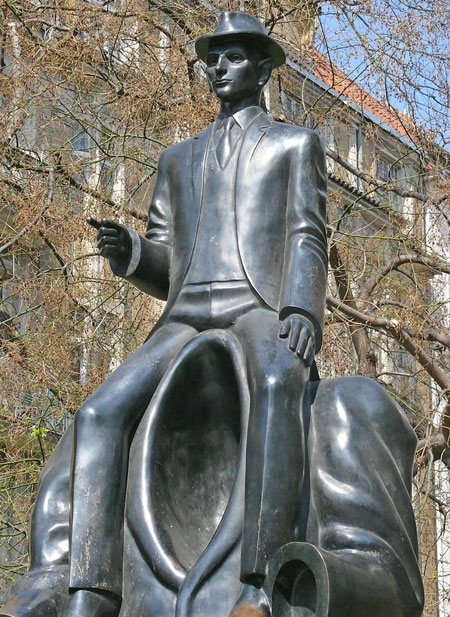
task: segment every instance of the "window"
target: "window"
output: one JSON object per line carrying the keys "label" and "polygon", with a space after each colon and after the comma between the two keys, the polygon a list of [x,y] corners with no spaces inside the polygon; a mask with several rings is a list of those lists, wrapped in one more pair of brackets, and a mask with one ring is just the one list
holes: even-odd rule
{"label": "window", "polygon": [[359,125],[356,129],[356,164],[358,168],[361,168],[362,164],[363,146],[363,140],[362,127],[360,126]]}
{"label": "window", "polygon": [[402,175],[401,166],[389,161],[388,158],[377,152],[376,157],[376,174],[377,178],[385,182],[391,181],[395,182],[401,179]]}
{"label": "window", "polygon": [[89,153],[90,143],[90,137],[87,131],[77,122],[72,132],[72,137],[71,141],[73,149],[79,157],[80,156],[86,155]]}
{"label": "window", "polygon": [[300,104],[298,102],[295,98],[283,92],[282,95],[282,100],[283,108],[287,121],[294,123],[298,123],[299,119],[301,116]]}
{"label": "window", "polygon": [[401,349],[398,349],[392,352],[393,374],[393,388],[397,395],[408,404],[413,406],[417,405],[417,398],[416,381],[415,376],[417,372],[417,367],[414,358],[407,352]]}
{"label": "window", "polygon": [[[359,170],[362,166],[362,155],[363,139],[361,125],[357,126],[352,126],[350,130],[349,143],[349,163]],[[359,190],[363,190],[363,185],[361,179],[357,176],[351,173],[350,181],[352,185]]]}
{"label": "window", "polygon": [[[326,147],[333,151],[333,152],[337,152],[337,147],[335,134],[334,125],[333,121],[327,120],[324,123],[319,125],[317,129],[323,140]],[[327,170],[330,174],[335,172],[336,163],[335,160],[327,156]]]}
{"label": "window", "polygon": [[[404,177],[403,171],[400,165],[392,163],[384,156],[377,152],[376,159],[376,176],[380,181],[397,185],[401,184]],[[390,207],[397,211],[401,211],[403,206],[403,198],[393,191],[388,191],[381,189],[377,190],[378,198],[383,205]]]}
{"label": "window", "polygon": [[377,157],[376,162],[376,174],[377,178],[385,182],[389,182],[389,173],[390,165],[387,161],[380,157]]}

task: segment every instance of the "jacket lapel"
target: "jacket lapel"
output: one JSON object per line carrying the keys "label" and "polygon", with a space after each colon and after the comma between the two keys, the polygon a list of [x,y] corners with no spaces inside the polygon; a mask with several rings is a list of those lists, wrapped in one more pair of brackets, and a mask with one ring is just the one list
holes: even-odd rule
{"label": "jacket lapel", "polygon": [[184,235],[185,256],[186,256],[184,268],[180,273],[179,280],[179,284],[181,285],[191,262],[193,250],[197,233],[200,215],[203,191],[205,162],[208,146],[212,133],[213,124],[192,139],[191,170],[191,195],[190,206],[186,212],[187,216],[184,222],[185,226]]}
{"label": "jacket lapel", "polygon": [[199,214],[203,188],[204,178],[204,164],[209,141],[212,134],[213,123],[198,135],[192,139],[191,179],[192,183],[192,188],[193,202],[197,210],[197,215]]}
{"label": "jacket lapel", "polygon": [[239,188],[240,175],[247,173],[248,168],[251,163],[254,153],[262,139],[270,128],[272,120],[262,111],[250,124],[247,129],[242,142],[237,169],[237,191]]}
{"label": "jacket lapel", "polygon": [[249,236],[250,232],[254,225],[252,222],[258,214],[253,211],[255,207],[258,209],[264,204],[257,204],[252,200],[250,187],[254,186],[252,171],[252,160],[260,143],[271,127],[272,121],[265,113],[261,113],[249,126],[244,137],[238,161],[236,178],[235,193],[235,210],[238,248],[243,266],[249,281],[253,287],[255,287],[250,273],[247,268],[247,262],[245,252],[250,248],[245,246]]}

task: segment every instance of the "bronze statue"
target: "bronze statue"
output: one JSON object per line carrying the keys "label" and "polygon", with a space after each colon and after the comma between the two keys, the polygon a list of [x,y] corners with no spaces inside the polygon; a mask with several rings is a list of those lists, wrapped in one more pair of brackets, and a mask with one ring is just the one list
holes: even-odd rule
{"label": "bronze statue", "polygon": [[[58,558],[52,562],[35,543],[29,588],[35,591],[32,601],[22,586],[1,614],[16,617],[160,617],[215,614],[225,617],[288,617],[418,617],[422,601],[415,531],[409,493],[415,437],[398,408],[376,383],[349,379],[319,382],[313,359],[321,347],[327,275],[325,152],[319,136],[311,130],[273,121],[260,108],[261,93],[274,67],[282,65],[286,54],[257,19],[241,12],[222,13],[216,31],[197,40],[196,51],[205,62],[208,79],[222,106],[218,119],[203,132],[162,152],[145,237],[113,221],[87,219],[98,231],[98,247],[115,272],[147,293],[167,301],[165,311],[145,344],[122,364],[77,412],[72,430],[55,452],[44,477],[33,520],[35,536],[47,537]],[[63,533],[70,536],[70,551],[50,530],[43,495],[65,500],[70,475],[70,507],[63,505]],[[205,448],[215,445],[211,453],[183,450],[188,437]],[[213,483],[208,495],[203,494],[195,475]],[[183,434],[179,451],[171,446]],[[403,432],[393,442],[392,430]],[[207,474],[208,462],[217,475]]]}

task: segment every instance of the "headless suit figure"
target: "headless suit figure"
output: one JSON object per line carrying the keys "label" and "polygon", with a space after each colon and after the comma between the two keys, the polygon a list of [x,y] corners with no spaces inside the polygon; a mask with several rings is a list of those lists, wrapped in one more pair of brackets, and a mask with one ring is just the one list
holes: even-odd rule
{"label": "headless suit figure", "polygon": [[304,470],[304,440],[301,416],[302,400],[313,358],[321,343],[327,266],[326,237],[326,170],[324,150],[319,136],[310,130],[272,122],[260,107],[260,94],[274,66],[284,62],[284,52],[266,33],[260,21],[241,13],[224,13],[215,34],[207,36],[207,73],[222,109],[216,122],[195,138],[167,149],[161,157],[145,238],[112,221],[90,221],[98,230],[98,245],[102,255],[110,259],[113,270],[147,292],[167,300],[166,310],[146,343],[120,366],[82,406],[76,415],[71,497],[70,598],[65,617],[116,616],[120,608],[123,522],[129,446],[132,435],[172,357],[198,332],[213,328],[230,329],[240,341],[247,363],[251,401],[247,462],[246,497],[241,569],[244,591],[237,605],[268,612],[260,589],[270,558],[276,549],[294,537]]}

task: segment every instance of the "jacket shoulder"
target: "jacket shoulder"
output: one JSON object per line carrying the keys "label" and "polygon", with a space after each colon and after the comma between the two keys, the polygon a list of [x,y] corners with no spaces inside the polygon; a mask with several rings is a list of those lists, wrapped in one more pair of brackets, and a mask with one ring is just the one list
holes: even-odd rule
{"label": "jacket shoulder", "polygon": [[169,161],[184,155],[191,146],[192,142],[192,138],[167,147],[164,149],[160,155],[159,160],[160,164],[164,162],[169,162]]}
{"label": "jacket shoulder", "polygon": [[317,131],[299,126],[276,121],[272,121],[272,127],[270,132],[273,138],[279,141],[284,142],[289,146],[293,148],[307,147],[308,148],[317,148],[322,151],[324,148],[323,140]]}
{"label": "jacket shoulder", "polygon": [[177,158],[185,156],[187,152],[191,150],[194,143],[199,140],[207,139],[211,125],[204,130],[198,134],[185,140],[179,142],[173,145],[169,146],[162,152],[160,156],[160,160],[164,159],[168,161],[174,158]]}

